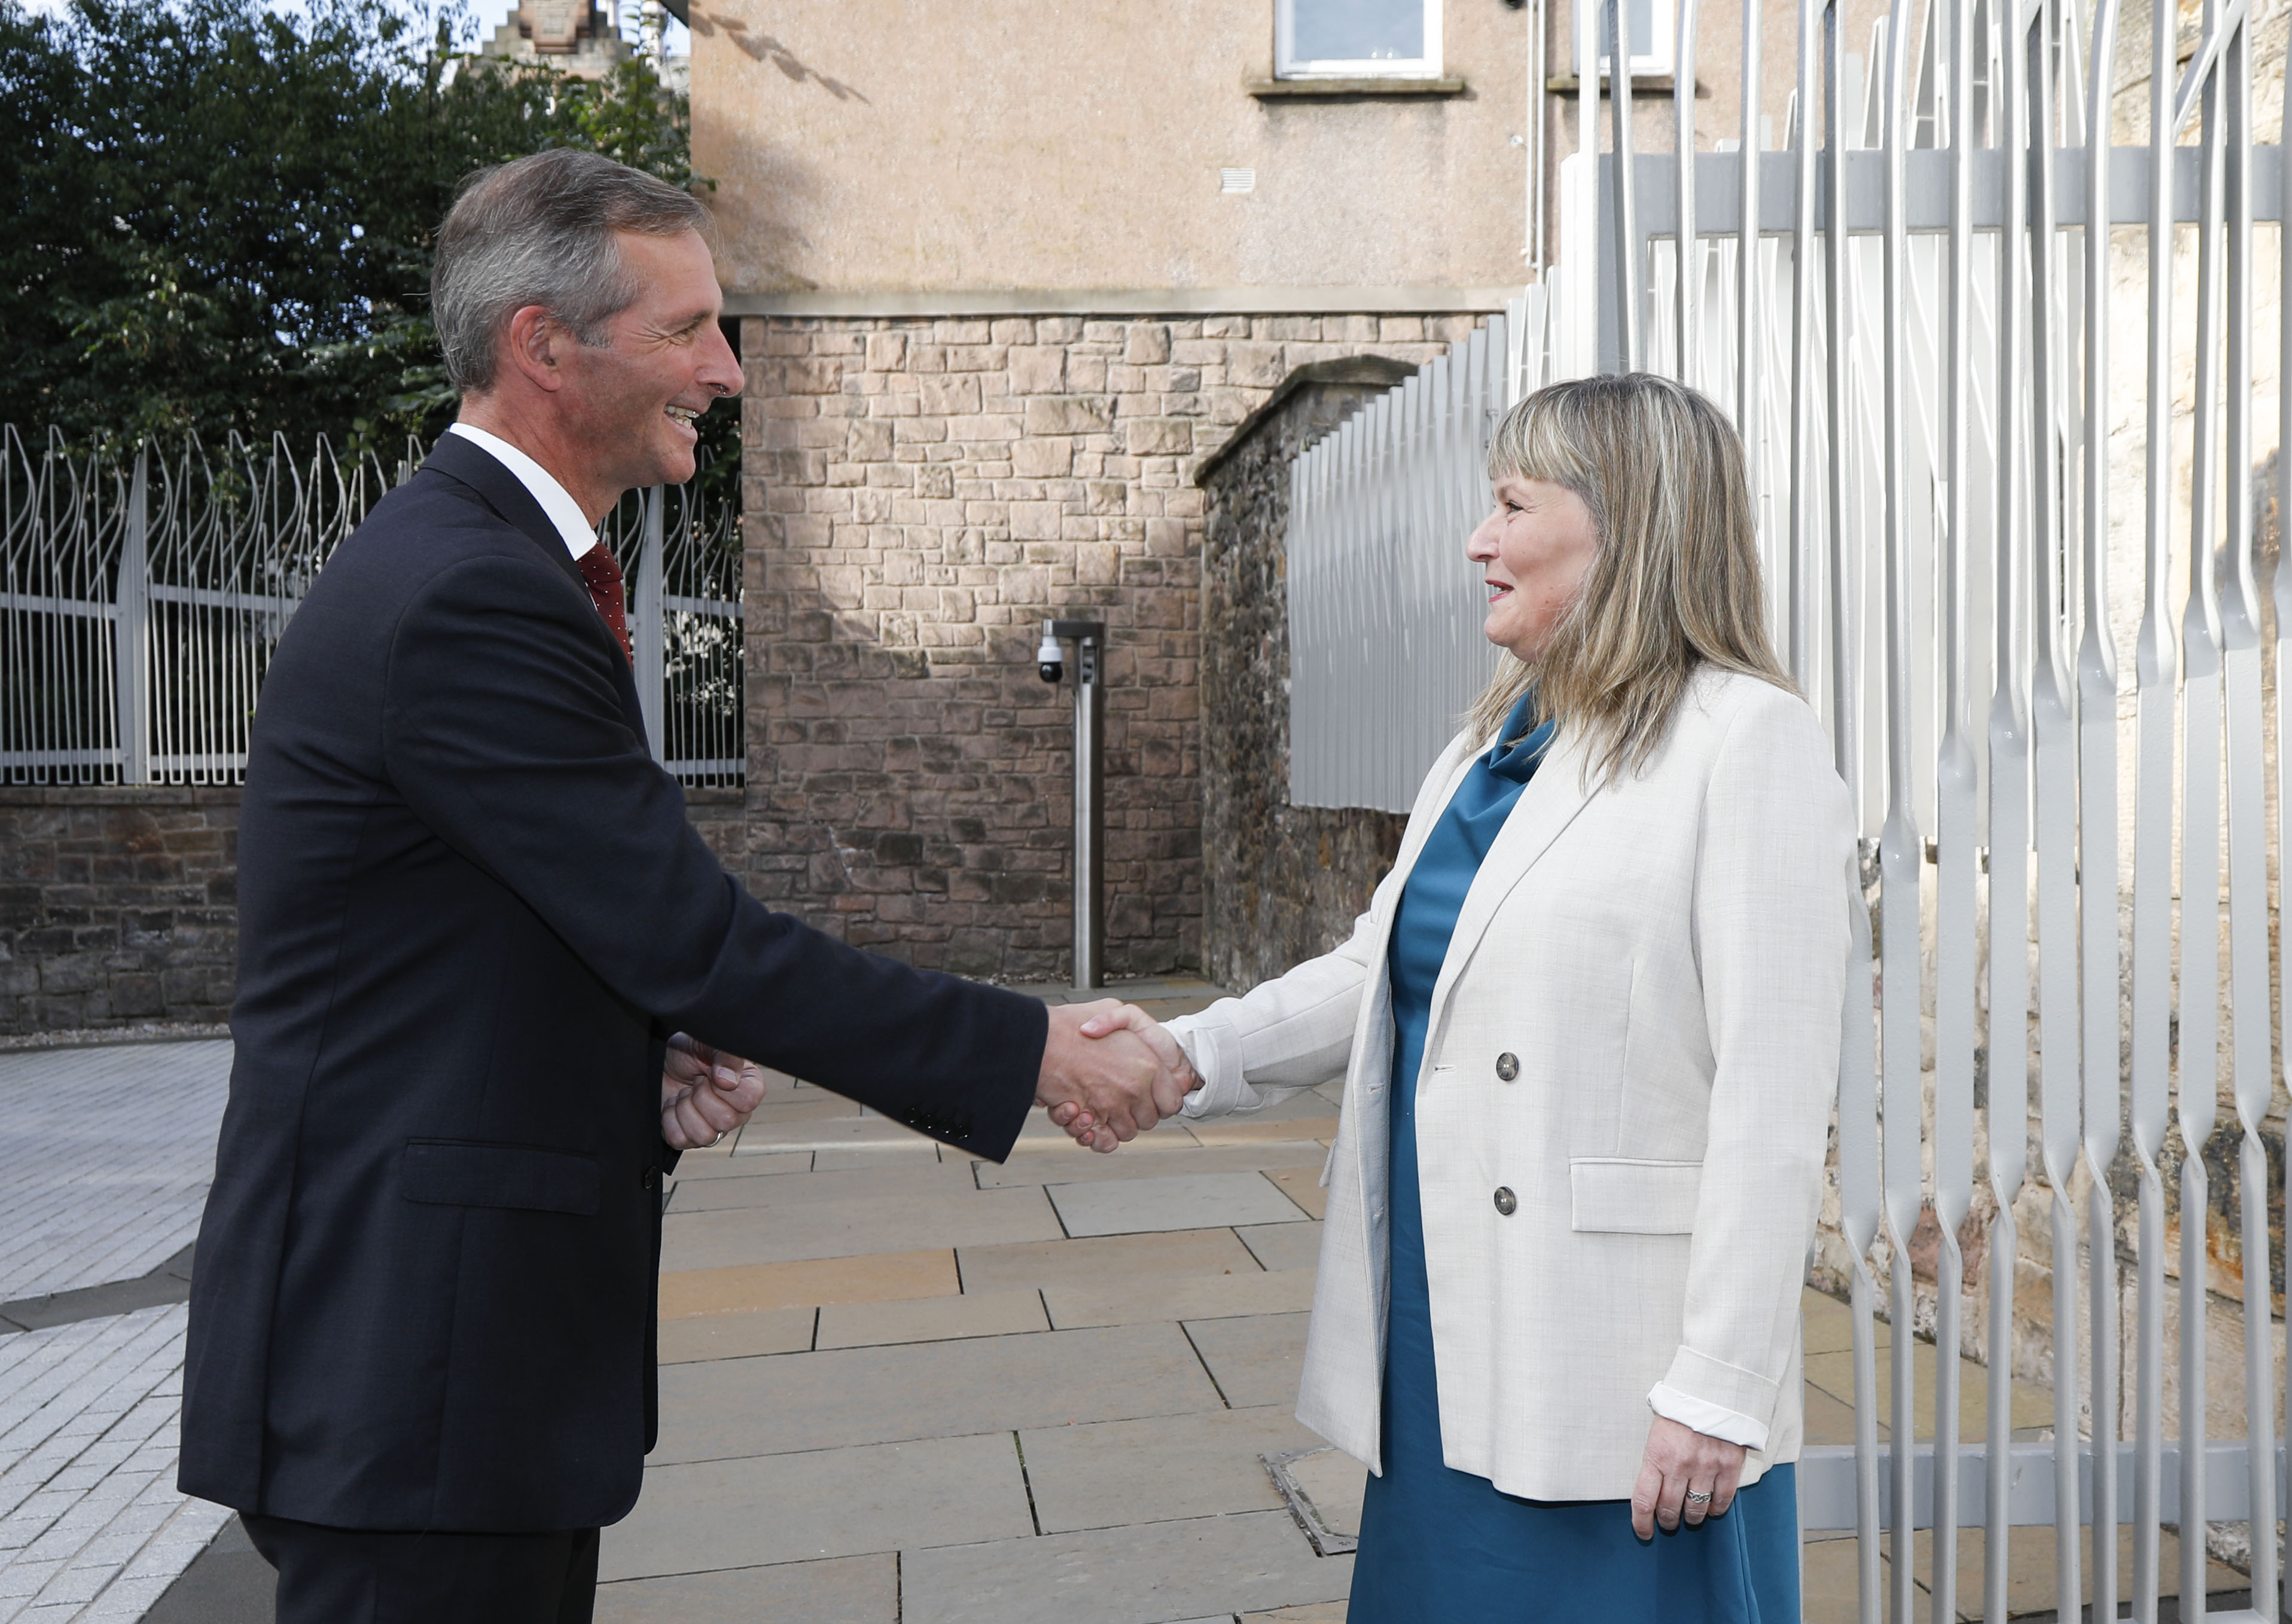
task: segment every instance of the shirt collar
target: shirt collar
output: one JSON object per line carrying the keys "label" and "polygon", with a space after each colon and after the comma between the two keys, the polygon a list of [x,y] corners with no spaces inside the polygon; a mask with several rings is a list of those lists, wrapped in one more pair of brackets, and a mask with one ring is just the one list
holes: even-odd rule
{"label": "shirt collar", "polygon": [[448,431],[464,437],[491,454],[520,480],[558,530],[573,559],[579,559],[598,543],[598,535],[577,502],[545,469],[521,449],[498,437],[464,422],[452,423]]}

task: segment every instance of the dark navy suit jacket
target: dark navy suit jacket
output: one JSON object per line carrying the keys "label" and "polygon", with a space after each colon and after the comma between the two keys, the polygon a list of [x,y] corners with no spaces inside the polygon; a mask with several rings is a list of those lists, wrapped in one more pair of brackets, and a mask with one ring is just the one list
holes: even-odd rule
{"label": "dark navy suit jacket", "polygon": [[597,1527],[626,1515],[655,1432],[654,1327],[662,1174],[674,1161],[658,1133],[658,1082],[666,1033],[676,1028],[832,1089],[981,1157],[1006,1155],[1031,1102],[1047,1021],[1035,1001],[864,954],[757,904],[724,872],[686,820],[681,790],[648,756],[632,677],[554,527],[517,478],[475,443],[449,435],[327,562],[280,640],[254,722],[239,838],[237,1054],[192,1287],[180,1480],[183,1491],[246,1510],[346,1528],[515,1532]]}

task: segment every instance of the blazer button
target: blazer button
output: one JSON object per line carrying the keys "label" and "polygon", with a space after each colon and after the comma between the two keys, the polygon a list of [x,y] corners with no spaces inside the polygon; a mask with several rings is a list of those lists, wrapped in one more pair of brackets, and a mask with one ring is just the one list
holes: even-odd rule
{"label": "blazer button", "polygon": [[649,1191],[658,1189],[661,1180],[659,1170],[656,1167],[648,1167],[642,1173],[641,1182],[642,1188]]}
{"label": "blazer button", "polygon": [[1495,1068],[1499,1080],[1507,1082],[1514,1081],[1519,1073],[1519,1062],[1516,1054],[1505,1051],[1497,1057]]}
{"label": "blazer button", "polygon": [[1506,1217],[1513,1215],[1517,1208],[1517,1200],[1513,1192],[1507,1186],[1499,1186],[1494,1193],[1494,1204],[1500,1214]]}

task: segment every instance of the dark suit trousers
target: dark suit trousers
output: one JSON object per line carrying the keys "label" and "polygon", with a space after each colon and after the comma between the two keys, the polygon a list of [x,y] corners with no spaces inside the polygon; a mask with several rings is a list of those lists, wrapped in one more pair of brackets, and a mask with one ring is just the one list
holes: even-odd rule
{"label": "dark suit trousers", "polygon": [[253,1545],[278,1572],[276,1624],[591,1624],[597,1570],[597,1530],[527,1534],[348,1531],[247,1513],[243,1522]]}

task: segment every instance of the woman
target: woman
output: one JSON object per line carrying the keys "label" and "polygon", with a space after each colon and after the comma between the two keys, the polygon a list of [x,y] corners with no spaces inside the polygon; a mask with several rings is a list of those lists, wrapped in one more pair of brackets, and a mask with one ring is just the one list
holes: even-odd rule
{"label": "woman", "polygon": [[1769,650],[1744,461],[1735,432],[1705,397],[1669,381],[1641,374],[1560,383],[1523,400],[1499,426],[1489,456],[1496,507],[1468,543],[1490,593],[1484,632],[1511,656],[1422,787],[1396,864],[1343,947],[1164,1031],[1128,1007],[1084,1030],[1129,1026],[1183,1054],[1201,1079],[1185,1115],[1247,1112],[1342,1075],[1345,1086],[1298,1416],[1371,1468],[1349,1617],[1352,1624],[1555,1620],[1770,1621],[1799,1618],[1793,1468],[1801,1440],[1800,1285],[1820,1188],[1848,952],[1852,823],[1823,731]]}

